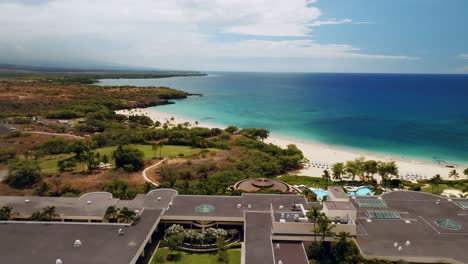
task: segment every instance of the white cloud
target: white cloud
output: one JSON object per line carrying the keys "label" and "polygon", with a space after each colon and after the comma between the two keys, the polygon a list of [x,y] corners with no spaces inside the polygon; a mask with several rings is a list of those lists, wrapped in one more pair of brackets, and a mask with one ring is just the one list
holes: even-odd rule
{"label": "white cloud", "polygon": [[331,25],[348,24],[352,23],[354,22],[350,19],[345,19],[337,20],[335,17],[334,19],[323,21],[319,20],[315,21],[310,24],[311,27],[315,27],[325,25]]}
{"label": "white cloud", "polygon": [[[58,1],[32,0],[10,1],[0,3],[0,57],[8,57],[65,60],[81,59],[100,60],[125,64],[150,66],[184,68],[188,64],[193,65],[206,59],[224,58],[233,59],[256,58],[309,58],[332,59],[371,59],[390,60],[413,59],[407,56],[376,54],[368,54],[348,44],[323,44],[316,40],[311,40],[310,32],[311,27],[323,25],[355,23],[350,19],[319,20],[322,12],[312,4],[316,1],[296,0],[252,0],[248,1],[228,0],[219,1],[205,0],[178,0],[164,1],[142,0],[137,1],[125,0],[62,0]],[[268,40],[261,36],[269,36]],[[227,38],[227,33],[233,34]]]}

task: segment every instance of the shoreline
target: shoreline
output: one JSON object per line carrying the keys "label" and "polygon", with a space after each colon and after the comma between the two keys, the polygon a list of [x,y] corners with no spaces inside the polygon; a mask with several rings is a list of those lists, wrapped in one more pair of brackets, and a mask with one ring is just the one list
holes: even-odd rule
{"label": "shoreline", "polygon": [[[427,179],[439,173],[443,179],[449,179],[448,175],[451,170],[456,169],[459,174],[459,180],[465,177],[462,172],[468,165],[468,164],[454,164],[455,168],[449,168],[430,161],[413,158],[406,158],[388,154],[367,152],[344,147],[332,146],[316,142],[305,140],[291,138],[271,132],[269,137],[264,142],[271,143],[279,146],[283,148],[290,144],[296,145],[303,153],[306,158],[313,163],[319,163],[324,164],[322,168],[310,166],[304,168],[296,173],[298,175],[316,177],[321,177],[325,168],[337,162],[345,162],[362,156],[369,160],[369,159],[381,161],[395,161],[399,169],[400,176],[413,175]],[[197,126],[211,128],[225,128],[225,125],[216,124],[185,117],[162,111],[157,110],[153,108],[137,108],[133,109],[116,111],[116,113],[126,115],[136,114],[149,116],[153,121],[157,121],[164,123],[174,117],[174,120],[170,122],[174,124],[188,122],[193,126],[197,120],[198,122]]]}

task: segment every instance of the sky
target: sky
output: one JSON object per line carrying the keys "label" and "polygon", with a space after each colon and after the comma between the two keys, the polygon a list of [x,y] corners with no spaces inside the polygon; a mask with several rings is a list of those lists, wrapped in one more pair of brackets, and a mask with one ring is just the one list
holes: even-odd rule
{"label": "sky", "polygon": [[166,69],[214,71],[344,72],[421,73],[468,73],[468,1],[462,0],[209,0],[0,0],[0,63],[29,64],[51,66],[87,67],[106,65],[119,65]]}

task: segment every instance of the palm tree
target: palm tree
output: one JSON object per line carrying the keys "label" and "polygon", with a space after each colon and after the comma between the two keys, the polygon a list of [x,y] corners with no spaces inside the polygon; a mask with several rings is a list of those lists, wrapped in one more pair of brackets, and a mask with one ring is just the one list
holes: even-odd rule
{"label": "palm tree", "polygon": [[335,163],[332,168],[333,180],[340,180],[342,175],[345,173],[345,167],[343,163]]}
{"label": "palm tree", "polygon": [[439,187],[439,186],[441,179],[439,174],[436,175],[430,179],[429,178],[428,182],[430,185],[432,189],[432,193],[434,193],[434,189],[438,189]]}
{"label": "palm tree", "polygon": [[116,206],[109,206],[106,210],[104,217],[105,220],[109,221],[111,219],[117,219],[117,218],[119,214],[120,209],[115,207]]}
{"label": "palm tree", "polygon": [[0,209],[0,220],[4,221],[11,220],[14,214],[13,212],[13,208],[12,207],[4,206],[1,208]]}
{"label": "palm tree", "polygon": [[47,206],[47,207],[43,209],[42,216],[43,220],[48,221],[52,221],[53,219],[54,218],[59,216],[56,212],[56,207],[54,206]]}
{"label": "palm tree", "polygon": [[339,263],[343,263],[343,262],[348,254],[349,253],[348,250],[349,249],[348,244],[349,233],[347,232],[340,232],[338,235],[338,240],[335,245],[334,248],[334,254],[337,261],[339,261]]}
{"label": "palm tree", "polygon": [[330,179],[331,178],[328,170],[324,170],[323,172],[322,179],[324,179],[326,183],[326,186],[328,186],[328,183]]}
{"label": "palm tree", "polygon": [[147,181],[144,185],[143,189],[144,191],[144,193],[148,193],[152,190],[156,188],[155,187],[152,183],[148,182]]}
{"label": "palm tree", "polygon": [[449,174],[449,178],[454,178],[452,179],[457,180],[459,177],[459,173],[454,169],[450,171]]}
{"label": "palm tree", "polygon": [[102,162],[106,164],[110,163],[109,162],[109,157],[108,156],[104,154],[102,157]]}
{"label": "palm tree", "polygon": [[154,158],[156,158],[156,154],[158,149],[160,145],[157,143],[152,142],[151,144],[151,148],[154,153]]}
{"label": "palm tree", "polygon": [[[321,215],[320,209],[318,207],[314,207],[309,211],[307,212],[307,216],[313,223],[313,231],[315,234],[316,230],[316,225],[317,221]],[[316,244],[316,236],[314,233],[314,240]]]}
{"label": "palm tree", "polygon": [[316,232],[320,234],[321,236],[321,246],[322,254],[325,254],[324,242],[326,237],[329,236],[333,236],[334,234],[334,232],[332,232],[332,229],[336,226],[331,224],[327,216],[322,216],[318,218],[317,225],[318,223],[317,227]]}
{"label": "palm tree", "polygon": [[466,168],[463,172],[463,174],[466,176],[464,177],[468,177],[468,168]]}
{"label": "palm tree", "polygon": [[161,160],[162,156],[162,150],[164,146],[164,143],[163,142],[159,142],[158,144],[159,148],[159,157]]}
{"label": "palm tree", "polygon": [[365,172],[367,180],[373,179],[374,175],[375,174],[377,173],[378,163],[377,161],[373,160],[367,160],[369,161],[365,161],[363,165],[363,171]]}
{"label": "palm tree", "polygon": [[120,211],[117,217],[118,218],[120,222],[129,223],[137,219],[137,216],[135,212],[127,208],[128,207],[123,207]]}

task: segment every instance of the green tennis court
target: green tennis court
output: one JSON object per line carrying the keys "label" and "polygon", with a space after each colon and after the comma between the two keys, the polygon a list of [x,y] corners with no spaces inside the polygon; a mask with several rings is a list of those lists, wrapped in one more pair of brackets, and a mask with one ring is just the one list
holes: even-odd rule
{"label": "green tennis court", "polygon": [[468,209],[468,201],[456,201],[455,203],[457,204],[464,209]]}
{"label": "green tennis court", "polygon": [[385,201],[378,199],[371,199],[361,198],[357,198],[356,201],[360,207],[387,207]]}
{"label": "green tennis court", "polygon": [[371,218],[378,219],[401,219],[401,217],[399,213],[394,211],[367,211],[367,213]]}

